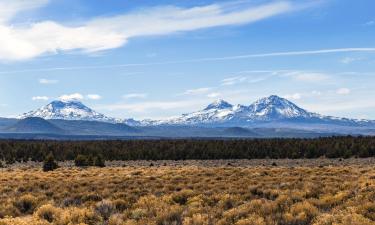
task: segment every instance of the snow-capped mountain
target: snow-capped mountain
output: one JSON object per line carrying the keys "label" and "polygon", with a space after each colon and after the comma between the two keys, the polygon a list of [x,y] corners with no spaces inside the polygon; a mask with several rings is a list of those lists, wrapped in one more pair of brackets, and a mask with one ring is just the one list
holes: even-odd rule
{"label": "snow-capped mountain", "polygon": [[171,119],[166,121],[162,121],[162,123],[173,124],[181,124],[188,125],[204,123],[211,123],[223,121],[230,118],[233,113],[233,105],[232,105],[227,102],[223,100],[218,100],[210,104],[204,109],[201,111],[196,112],[187,114],[184,114],[180,117],[173,118]]}
{"label": "snow-capped mountain", "polygon": [[140,122],[140,124],[147,125],[196,125],[219,126],[248,126],[267,123],[286,122],[290,123],[321,124],[330,124],[348,126],[361,126],[370,124],[375,125],[374,121],[348,119],[329,116],[325,116],[315,113],[309,112],[301,108],[284,98],[272,94],[271,96],[260,99],[248,106],[240,105],[233,105],[223,100],[219,100],[212,103],[202,110],[166,120],[162,121],[153,121],[150,123]]}
{"label": "snow-capped mountain", "polygon": [[252,118],[258,120],[265,120],[286,119],[304,117],[306,118],[314,116],[314,115],[301,108],[300,108],[293,103],[285,99],[275,95],[271,95],[271,96],[264,98],[258,100],[252,104],[248,107],[249,115]]}
{"label": "snow-capped mountain", "polygon": [[274,128],[279,127],[299,127],[303,126],[308,129],[319,126],[325,129],[335,126],[358,127],[375,127],[375,121],[348,119],[322,115],[304,110],[288,100],[272,94],[271,96],[260,99],[248,106],[242,105],[233,105],[223,100],[218,100],[210,104],[202,110],[195,112],[186,114],[165,120],[154,120],[116,119],[95,111],[76,100],[62,101],[64,100],[57,100],[36,110],[20,115],[17,119],[22,119],[32,117],[39,117],[48,120],[54,119],[65,120],[72,120],[95,121],[111,123],[122,123],[131,126],[194,126],[219,127],[256,127],[260,125]]}
{"label": "snow-capped mountain", "polygon": [[38,117],[49,120],[51,119],[72,120],[97,121],[104,122],[116,123],[121,121],[114,118],[108,117],[103,114],[97,112],[86,106],[78,100],[56,100],[36,110],[25,113],[16,118],[22,119],[30,117]]}

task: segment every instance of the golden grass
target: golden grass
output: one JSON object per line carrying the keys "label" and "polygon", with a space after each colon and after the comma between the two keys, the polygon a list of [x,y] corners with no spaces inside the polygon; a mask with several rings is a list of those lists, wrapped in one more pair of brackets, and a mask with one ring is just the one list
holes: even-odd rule
{"label": "golden grass", "polygon": [[45,173],[38,169],[2,169],[0,180],[0,225],[36,224],[41,225],[53,224],[60,225],[86,224],[131,225],[153,224],[158,225],[225,225],[229,224],[242,225],[295,225],[312,224],[316,225],[341,224],[375,224],[375,166],[352,166],[314,167],[297,167],[293,168],[281,167],[207,167],[185,166],[132,167],[92,168],[87,169],[69,168],[61,168],[52,172]]}

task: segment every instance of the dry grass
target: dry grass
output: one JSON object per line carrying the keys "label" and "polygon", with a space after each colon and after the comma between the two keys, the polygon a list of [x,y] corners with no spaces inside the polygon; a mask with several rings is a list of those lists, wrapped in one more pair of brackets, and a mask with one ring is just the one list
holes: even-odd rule
{"label": "dry grass", "polygon": [[0,225],[37,224],[53,224],[62,225],[75,224],[142,225],[146,224],[167,225],[177,224],[192,225],[224,225],[228,224],[243,225],[271,225],[275,224],[295,225],[312,224],[317,225],[340,224],[375,224],[375,167],[367,165],[332,166],[326,167],[281,167],[277,166],[247,167],[236,167],[230,166],[216,167],[188,166],[143,166],[81,169],[75,168],[61,168],[53,172],[44,173],[38,168],[24,169],[2,169],[0,179]]}

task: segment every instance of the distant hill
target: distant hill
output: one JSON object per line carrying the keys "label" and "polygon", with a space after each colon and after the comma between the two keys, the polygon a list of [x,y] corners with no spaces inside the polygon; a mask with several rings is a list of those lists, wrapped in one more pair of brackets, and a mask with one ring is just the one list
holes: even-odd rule
{"label": "distant hill", "polygon": [[13,125],[12,125],[4,130],[11,133],[37,133],[56,134],[62,134],[66,133],[64,130],[55,125],[48,121],[41,118],[35,117],[31,117],[20,120]]}

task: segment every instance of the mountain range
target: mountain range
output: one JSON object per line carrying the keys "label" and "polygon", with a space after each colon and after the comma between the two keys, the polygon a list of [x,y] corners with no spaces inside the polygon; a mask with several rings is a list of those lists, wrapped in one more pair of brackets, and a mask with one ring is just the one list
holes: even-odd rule
{"label": "mountain range", "polygon": [[256,137],[291,136],[302,137],[334,135],[358,134],[365,135],[375,135],[375,121],[344,118],[320,115],[301,108],[286,99],[275,95],[260,99],[249,105],[234,105],[223,100],[218,100],[210,104],[201,110],[164,120],[148,120],[120,119],[107,116],[88,107],[81,102],[76,100],[63,101],[58,99],[38,109],[23,114],[14,119],[0,119],[0,134],[11,133],[27,133],[71,135],[92,135],[125,136],[172,137]]}

